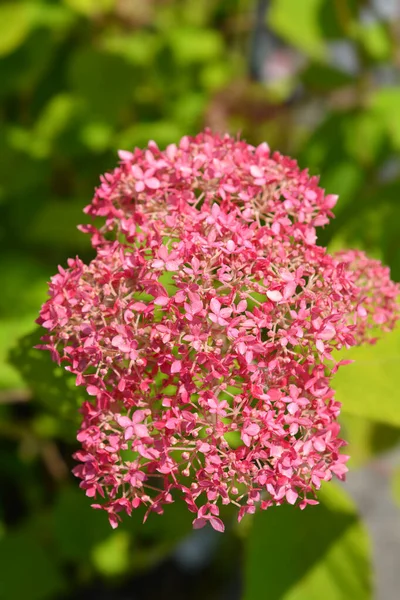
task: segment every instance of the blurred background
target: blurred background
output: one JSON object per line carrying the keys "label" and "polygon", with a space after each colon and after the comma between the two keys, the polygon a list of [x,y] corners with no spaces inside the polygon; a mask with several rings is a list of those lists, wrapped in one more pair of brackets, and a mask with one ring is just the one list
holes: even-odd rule
{"label": "blurred background", "polygon": [[[340,196],[335,219],[319,236],[319,243],[333,249],[360,247],[390,266],[393,278],[400,281],[400,0],[13,0],[0,3],[0,600],[151,600],[155,598],[225,600],[327,600],[397,599],[400,582],[400,517],[395,507],[400,501],[400,395],[396,381],[400,363],[400,332],[385,337],[375,348],[357,349],[347,354],[359,360],[336,378],[338,397],[343,403],[343,425],[349,444],[351,474],[347,488],[327,486],[322,505],[302,513],[281,507],[235,526],[234,518],[223,536],[207,529],[191,533],[191,517],[178,502],[142,526],[142,515],[135,515],[113,533],[104,515],[95,511],[70,473],[82,392],[42,353],[32,349],[41,336],[33,322],[46,296],[47,280],[69,256],[93,257],[88,241],[75,227],[86,220],[81,209],[89,203],[101,173],[116,166],[116,151],[155,141],[162,147],[206,126],[221,132],[239,133],[251,144],[267,141],[271,147],[296,158],[301,166],[321,175],[321,186]],[[385,451],[392,451],[388,459],[380,458]]]}

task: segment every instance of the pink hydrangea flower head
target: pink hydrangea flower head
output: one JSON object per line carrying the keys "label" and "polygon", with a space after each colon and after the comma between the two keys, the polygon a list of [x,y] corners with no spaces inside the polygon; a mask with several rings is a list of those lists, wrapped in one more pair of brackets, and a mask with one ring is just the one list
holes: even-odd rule
{"label": "pink hydrangea flower head", "polygon": [[181,492],[193,516],[195,529],[209,523],[219,532],[225,528],[220,516],[221,505],[235,504],[239,516],[286,502],[300,505],[315,504],[319,486],[334,475],[342,479],[347,471],[337,419],[340,411],[330,381],[338,366],[331,351],[375,339],[376,328],[391,330],[398,317],[398,286],[391,281],[388,269],[358,251],[344,252],[332,256],[316,244],[316,229],[327,224],[338,197],[325,194],[315,178],[300,169],[294,160],[271,151],[266,144],[254,147],[241,140],[205,132],[193,138],[186,137],[162,151],[151,141],[146,150],[120,151],[120,166],[104,176],[86,213],[103,219],[103,226],[85,225],[80,228],[90,234],[97,256],[87,265],[74,258],[50,280],[50,297],[41,310],[39,323],[48,330],[43,346],[85,387],[91,399],[82,406],[83,420],[78,436],[82,449],[74,455],[79,464],[74,470],[88,496],[101,500],[93,506],[107,510],[111,525],[116,528],[121,515],[143,505],[157,514]]}

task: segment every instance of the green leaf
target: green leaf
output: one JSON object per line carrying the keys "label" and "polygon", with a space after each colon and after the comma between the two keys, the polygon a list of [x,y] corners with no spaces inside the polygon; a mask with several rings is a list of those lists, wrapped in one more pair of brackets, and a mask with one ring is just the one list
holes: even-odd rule
{"label": "green leaf", "polygon": [[200,78],[202,85],[206,90],[214,91],[222,88],[227,85],[235,74],[234,65],[223,60],[213,61],[206,64],[201,71]]}
{"label": "green leaf", "polygon": [[384,23],[380,22],[373,22],[359,27],[358,31],[356,33],[357,38],[371,58],[378,61],[385,61],[391,59],[392,45],[390,34]]}
{"label": "green leaf", "polygon": [[186,95],[181,97],[174,105],[173,113],[176,120],[181,122],[183,126],[190,128],[193,123],[200,122],[206,103],[206,99],[204,94],[196,93],[187,93]]}
{"label": "green leaf", "polygon": [[46,29],[40,28],[31,32],[22,46],[12,53],[2,58],[0,65],[0,78],[1,82],[0,91],[0,97],[8,96],[13,94],[26,93],[32,89],[37,89],[38,83],[41,77],[43,77],[50,67],[57,49],[57,44],[62,41],[62,36],[58,34],[54,36],[54,30],[49,28]]}
{"label": "green leaf", "polygon": [[114,131],[107,122],[101,121],[94,121],[92,122],[88,122],[81,128],[80,137],[83,143],[92,151],[96,153],[99,153],[103,152],[110,147]]}
{"label": "green leaf", "polygon": [[96,546],[92,553],[92,560],[97,570],[101,573],[107,576],[113,576],[122,574],[128,570],[130,562],[129,550],[130,542],[130,538],[128,532],[120,530],[111,533],[108,538]]}
{"label": "green leaf", "polygon": [[318,59],[325,57],[326,51],[324,36],[321,26],[320,17],[320,12],[326,0],[303,0],[300,2],[297,0],[271,0],[268,16],[268,24],[275,32],[289,43],[311,56]]}
{"label": "green leaf", "polygon": [[0,389],[24,389],[26,386],[18,370],[7,362],[8,354],[11,349],[17,342],[18,338],[32,330],[40,305],[44,300],[47,286],[46,281],[48,277],[47,272],[39,262],[26,255],[11,253],[0,260],[0,279],[3,283],[3,289],[0,298]]}
{"label": "green leaf", "polygon": [[54,524],[54,541],[62,559],[82,564],[92,564],[97,571],[107,576],[113,576],[124,572],[128,569],[140,570],[159,560],[169,553],[174,545],[191,532],[193,516],[188,510],[184,501],[180,499],[166,507],[163,515],[150,514],[148,520],[143,525],[143,518],[146,510],[144,507],[134,510],[131,517],[124,515],[122,521],[117,530],[112,530],[105,512],[91,508],[92,499],[88,498],[77,485],[65,487],[60,493],[56,501],[53,514]]}
{"label": "green leaf", "polygon": [[400,423],[400,388],[398,384],[398,378],[400,359],[400,327],[394,331],[386,334],[374,345],[367,345],[340,351],[337,355],[338,358],[356,360],[353,364],[342,366],[334,377],[333,385],[337,392],[336,397],[342,404],[342,412],[399,427]]}
{"label": "green leaf", "polygon": [[87,16],[94,16],[99,15],[105,13],[111,12],[115,4],[115,0],[63,0],[64,3],[71,9],[75,11],[80,14]]}
{"label": "green leaf", "polygon": [[68,29],[74,20],[69,10],[59,6],[44,5],[39,2],[32,1],[30,2],[6,2],[0,6],[0,57],[11,53],[24,43],[33,29],[43,26],[48,27],[54,31],[62,31]]}
{"label": "green leaf", "polygon": [[222,35],[217,31],[209,29],[183,27],[181,28],[175,28],[168,31],[168,41],[177,63],[183,65],[189,65],[195,63],[207,63],[216,59],[222,54],[223,46]]}
{"label": "green leaf", "polygon": [[58,4],[53,5],[47,2],[37,2],[37,0],[33,0],[32,2],[25,2],[26,10],[32,10],[35,26],[49,28],[52,34],[67,33],[70,27],[76,23],[76,16],[68,8]]}
{"label": "green leaf", "polygon": [[36,399],[40,402],[53,414],[58,415],[65,428],[64,434],[68,438],[75,437],[76,426],[79,421],[78,408],[87,397],[82,387],[76,387],[74,376],[66,372],[63,368],[52,362],[49,352],[33,348],[40,343],[41,336],[46,332],[37,326],[33,332],[19,339],[18,345],[10,351],[9,361],[19,372],[24,381],[28,385]]}
{"label": "green leaf", "polygon": [[133,97],[133,92],[136,82],[136,71],[129,63],[119,56],[86,47],[77,51],[72,55],[69,67],[69,78],[70,84],[76,95],[84,101],[91,118],[95,117],[103,117],[110,123],[119,122],[123,108],[127,108]]}
{"label": "green leaf", "polygon": [[396,150],[400,148],[400,113],[399,109],[400,103],[400,86],[396,87],[390,87],[382,88],[373,93],[370,99],[369,103],[375,117],[375,118],[379,119],[385,128]]}
{"label": "green leaf", "polygon": [[147,67],[152,63],[161,44],[160,36],[147,31],[139,30],[134,32],[130,32],[126,36],[120,33],[108,32],[106,30],[102,43],[103,48],[108,52],[122,57],[132,64]]}
{"label": "green leaf", "polygon": [[33,155],[39,158],[45,157],[52,153],[54,140],[58,137],[69,127],[71,122],[75,116],[79,107],[79,103],[71,94],[62,94],[54,95],[45,107],[36,123],[32,133],[31,145],[37,146],[36,151]]}
{"label": "green leaf", "polygon": [[[301,149],[299,160],[302,167],[311,169],[314,174],[323,175],[328,167],[334,166],[343,155],[343,138],[349,122],[349,115],[342,112],[329,112],[319,125],[312,131],[306,142]],[[333,194],[333,189],[328,191]]]}
{"label": "green leaf", "polygon": [[3,288],[0,297],[0,315],[3,317],[21,317],[28,313],[35,319],[40,305],[46,297],[48,273],[46,269],[36,260],[29,256],[22,254],[9,254],[1,259],[0,266],[0,280],[3,284]]}
{"label": "green leaf", "polygon": [[12,52],[21,45],[29,34],[33,21],[33,14],[30,3],[7,2],[0,6],[0,57]]}
{"label": "green leaf", "polygon": [[346,160],[336,162],[326,169],[321,180],[321,185],[331,193],[339,194],[339,201],[334,213],[338,214],[352,201],[357,190],[363,182],[364,173],[359,164]]}
{"label": "green leaf", "polygon": [[354,504],[341,488],[330,483],[319,493],[320,505],[313,507],[308,507],[303,511],[288,505],[271,508],[266,511],[257,513],[249,536],[245,566],[245,589],[244,600],[259,600],[266,597],[270,600],[322,600],[339,600],[348,599],[366,600],[371,598],[370,555],[369,541],[365,529],[359,519]]}
{"label": "green leaf", "polygon": [[53,514],[54,524],[54,538],[58,552],[62,558],[72,562],[88,561],[91,553],[97,545],[108,539],[112,531],[105,513],[94,509],[89,505],[94,501],[85,496],[84,491],[75,486],[64,487],[55,502]]}
{"label": "green leaf", "polygon": [[60,592],[65,588],[65,583],[57,565],[52,557],[38,544],[37,540],[26,531],[22,530],[13,533],[9,533],[0,539],[0,563],[1,567],[0,586],[0,598],[7,600],[20,600],[25,598],[31,600],[50,600],[59,596]]}
{"label": "green leaf", "polygon": [[336,89],[353,83],[354,81],[353,77],[328,65],[312,62],[304,71],[302,74],[302,80],[306,86],[311,89],[312,92],[329,92]]}
{"label": "green leaf", "polygon": [[350,460],[348,464],[350,468],[358,467],[364,465],[381,453],[391,450],[399,444],[400,440],[400,428],[391,426],[387,424],[374,421],[342,412],[340,419],[342,427],[342,436],[348,443],[347,452],[350,456]]}
{"label": "green leaf", "polygon": [[32,329],[33,323],[37,315],[35,314],[12,318],[0,319],[0,389],[6,390],[17,389],[25,390],[27,386],[18,368],[8,362],[9,353],[18,341],[19,338],[24,335]]}
{"label": "green leaf", "polygon": [[137,535],[141,535],[144,539],[156,541],[163,544],[167,550],[192,531],[193,514],[189,512],[186,504],[181,497],[176,497],[174,502],[165,506],[163,515],[151,514],[143,525],[144,510],[140,508],[133,512],[131,522],[126,518],[124,522],[128,530],[134,529]]}
{"label": "green leaf", "polygon": [[[89,238],[77,229],[77,225],[86,220],[82,210],[86,202],[82,200],[66,202],[64,198],[64,201],[55,200],[50,202],[45,203],[32,220],[26,238],[33,244],[40,247],[52,247],[75,253],[88,250],[90,246]],[[42,297],[42,303],[46,298],[44,293]],[[41,305],[37,303],[37,310]]]}
{"label": "green leaf", "polygon": [[171,120],[158,121],[138,123],[128,128],[124,129],[122,133],[117,135],[114,142],[114,148],[130,149],[136,146],[141,147],[147,144],[150,138],[156,141],[160,147],[162,147],[172,142],[178,141],[185,131],[179,122]]}
{"label": "green leaf", "polygon": [[[205,27],[210,18],[214,3],[214,0],[203,0],[201,3],[197,0],[186,0],[181,6],[177,5],[180,9],[179,22],[184,22],[193,25]],[[221,6],[221,1],[216,4]]]}
{"label": "green leaf", "polygon": [[351,157],[363,164],[370,164],[377,161],[377,158],[383,146],[385,139],[385,132],[384,127],[381,121],[376,119],[375,115],[368,111],[362,111],[352,116],[351,120],[347,123],[344,132],[344,139],[345,148]]}

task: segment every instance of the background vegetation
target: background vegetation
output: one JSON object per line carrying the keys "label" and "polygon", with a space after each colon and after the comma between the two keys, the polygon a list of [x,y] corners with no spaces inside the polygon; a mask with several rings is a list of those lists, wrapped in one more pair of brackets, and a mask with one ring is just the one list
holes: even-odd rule
{"label": "background vegetation", "polygon": [[[373,597],[370,550],[367,534],[351,499],[336,484],[325,485],[320,506],[301,513],[288,506],[270,510],[237,526],[234,520],[223,537],[208,530],[191,534],[190,516],[182,505],[172,505],[163,517],[153,516],[144,527],[138,514],[113,533],[104,516],[89,508],[89,502],[70,474],[81,391],[41,353],[32,349],[39,336],[34,320],[46,295],[46,283],[59,264],[78,253],[85,260],[92,258],[87,238],[75,229],[85,218],[81,211],[90,200],[99,175],[116,164],[116,149],[143,145],[152,138],[162,146],[208,125],[219,131],[240,132],[251,144],[267,140],[271,146],[297,158],[302,166],[321,174],[322,187],[340,195],[335,221],[320,235],[320,243],[331,248],[361,247],[391,266],[393,278],[400,281],[400,11],[396,2],[340,0],[15,0],[0,3],[0,376],[0,594],[2,600],[90,599],[120,599],[187,598],[268,600],[361,600]],[[397,381],[400,338],[399,330],[373,347],[350,352],[359,361],[339,374],[336,381],[353,468],[400,441],[400,395]],[[394,492],[400,497],[400,474],[394,474]]]}

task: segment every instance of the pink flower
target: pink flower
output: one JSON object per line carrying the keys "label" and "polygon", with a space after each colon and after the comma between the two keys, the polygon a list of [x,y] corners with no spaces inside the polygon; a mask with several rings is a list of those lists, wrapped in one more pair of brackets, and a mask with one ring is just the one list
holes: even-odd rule
{"label": "pink flower", "polygon": [[156,269],[165,269],[168,271],[177,271],[179,268],[179,263],[174,259],[176,256],[176,252],[168,253],[167,247],[161,246],[157,252],[158,258],[152,262],[152,267]]}
{"label": "pink flower", "polygon": [[117,423],[124,431],[124,440],[129,440],[136,436],[140,438],[148,436],[148,432],[147,427],[141,422],[145,419],[145,415],[142,410],[138,410],[133,413],[132,418],[130,418],[127,416],[122,416],[118,415],[116,419]]}
{"label": "pink flower", "polygon": [[186,313],[186,317],[189,321],[193,321],[197,315],[199,316],[203,309],[203,304],[198,294],[189,293],[189,297],[192,301],[189,303],[184,303],[184,308]]}
{"label": "pink flower", "polygon": [[245,445],[249,447],[251,445],[252,441],[253,438],[258,435],[260,431],[260,427],[257,423],[245,422],[242,429],[241,436],[242,439]]}
{"label": "pink flower", "polygon": [[222,308],[220,302],[216,298],[212,298],[210,303],[211,313],[209,313],[209,317],[211,321],[219,325],[224,326],[228,325],[228,321],[226,319],[230,316],[232,312],[232,308]]}
{"label": "pink flower", "polygon": [[157,190],[161,184],[159,180],[154,176],[155,172],[155,168],[149,168],[144,171],[137,165],[133,165],[131,170],[133,176],[136,180],[135,187],[136,192],[142,192],[147,188],[151,190]]}
{"label": "pink flower", "polygon": [[300,170],[294,160],[271,151],[265,143],[255,148],[239,139],[204,132],[193,138],[187,137],[161,152],[152,141],[146,150],[120,151],[120,166],[104,176],[86,213],[105,223],[81,228],[91,237],[96,256],[88,265],[74,258],[50,280],[49,299],[43,306],[38,321],[47,331],[40,347],[50,351],[53,359],[65,366],[86,389],[90,401],[83,403],[75,474],[88,497],[96,498],[95,508],[106,510],[112,527],[116,527],[123,514],[145,505],[148,512],[162,513],[164,505],[173,502],[173,492],[180,491],[194,517],[193,525],[196,529],[209,523],[217,532],[225,529],[219,514],[220,505],[240,506],[238,517],[285,502],[304,508],[313,503],[322,481],[344,477],[347,470],[338,420],[341,405],[335,401],[331,380],[337,369],[347,361],[335,362],[332,351],[375,339],[376,329],[391,330],[399,317],[399,286],[391,281],[388,269],[359,251],[340,252],[332,256],[316,244],[316,228],[327,224],[337,198],[319,189],[317,179]]}

